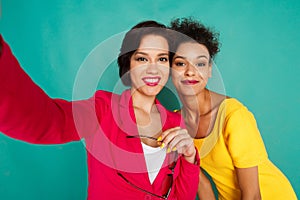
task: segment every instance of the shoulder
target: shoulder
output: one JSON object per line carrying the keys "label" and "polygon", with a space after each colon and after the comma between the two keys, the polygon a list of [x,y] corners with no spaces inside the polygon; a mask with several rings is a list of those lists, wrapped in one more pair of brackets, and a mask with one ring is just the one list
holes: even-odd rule
{"label": "shoulder", "polygon": [[226,116],[229,116],[235,113],[235,112],[244,111],[248,111],[248,108],[241,102],[237,99],[235,98],[229,98],[225,99],[223,103],[222,103],[224,108],[226,112]]}
{"label": "shoulder", "polygon": [[101,90],[97,90],[94,95],[90,100],[95,106],[97,110],[103,110],[112,109],[110,108],[114,105],[118,105],[120,100],[120,95],[107,91]]}
{"label": "shoulder", "polygon": [[94,93],[96,94],[94,95],[96,99],[110,99],[111,98],[113,93],[111,92],[106,91],[102,90],[98,90]]}
{"label": "shoulder", "polygon": [[95,102],[100,102],[98,101],[105,103],[103,102],[110,103],[113,101],[119,101],[121,95],[117,94],[107,91],[101,90],[97,90],[94,95]]}
{"label": "shoulder", "polygon": [[250,126],[252,127],[256,127],[256,120],[252,112],[248,110],[248,108],[242,103],[238,100],[234,98],[229,98],[224,101],[223,110],[224,115],[225,113],[225,123],[227,128],[235,128],[239,126],[242,128],[240,129],[245,129]]}
{"label": "shoulder", "polygon": [[222,117],[224,125],[228,128],[233,126],[234,127],[238,126],[239,123],[242,127],[246,124],[250,124],[255,125],[256,121],[254,116],[252,112],[248,110],[248,108],[241,102],[238,99],[234,98],[228,98],[224,100],[220,106],[219,111],[219,115]]}

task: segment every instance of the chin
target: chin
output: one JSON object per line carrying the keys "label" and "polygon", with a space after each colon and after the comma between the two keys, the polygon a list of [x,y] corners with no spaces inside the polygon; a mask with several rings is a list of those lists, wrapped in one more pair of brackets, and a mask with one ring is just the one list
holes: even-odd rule
{"label": "chin", "polygon": [[155,96],[159,94],[159,93],[162,89],[162,87],[160,86],[156,86],[158,87],[149,88],[145,88],[144,93],[145,95],[150,96]]}
{"label": "chin", "polygon": [[193,90],[177,90],[177,93],[182,96],[197,96],[198,93]]}

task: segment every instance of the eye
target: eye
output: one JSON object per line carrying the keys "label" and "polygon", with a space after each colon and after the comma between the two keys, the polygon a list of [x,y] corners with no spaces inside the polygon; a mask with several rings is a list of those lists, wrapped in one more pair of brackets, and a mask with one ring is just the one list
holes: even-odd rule
{"label": "eye", "polygon": [[160,60],[158,61],[163,62],[168,62],[168,58],[166,57],[162,57],[158,59]]}
{"label": "eye", "polygon": [[177,61],[176,63],[175,61],[175,66],[181,67],[185,66],[185,63],[183,62]]}
{"label": "eye", "polygon": [[198,63],[194,66],[199,67],[205,67],[206,65],[206,63],[200,62],[202,63]]}
{"label": "eye", "polygon": [[184,59],[180,58],[175,58],[173,61],[173,65],[174,67],[183,68],[187,66],[188,65],[188,61]]}
{"label": "eye", "polygon": [[136,61],[144,62],[149,61],[144,57],[138,57],[137,56]]}

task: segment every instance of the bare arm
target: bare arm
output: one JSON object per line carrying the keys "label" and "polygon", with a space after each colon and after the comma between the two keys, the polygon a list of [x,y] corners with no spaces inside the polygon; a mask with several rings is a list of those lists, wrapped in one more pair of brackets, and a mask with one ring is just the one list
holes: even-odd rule
{"label": "bare arm", "polygon": [[239,185],[239,188],[240,186],[242,196],[241,197],[242,200],[261,200],[260,188],[259,185],[258,172],[258,168],[256,165],[255,167],[245,168],[236,168]]}
{"label": "bare arm", "polygon": [[200,171],[200,179],[198,187],[198,193],[197,193],[200,200],[214,200],[216,199],[214,193],[211,183],[207,176],[203,173],[202,168]]}

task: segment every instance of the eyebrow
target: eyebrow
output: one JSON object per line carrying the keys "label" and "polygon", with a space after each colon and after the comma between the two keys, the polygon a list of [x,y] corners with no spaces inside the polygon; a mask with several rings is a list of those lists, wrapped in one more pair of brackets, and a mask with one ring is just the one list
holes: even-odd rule
{"label": "eyebrow", "polygon": [[[210,59],[208,57],[204,55],[201,55],[196,57],[197,59],[202,58]],[[186,57],[182,56],[175,56],[174,59],[179,58],[184,59],[188,59]]]}
{"label": "eyebrow", "polygon": [[[146,53],[137,51],[133,54],[138,55],[136,54],[149,55]],[[159,54],[157,55],[159,56],[169,56],[169,53],[161,53]]]}

